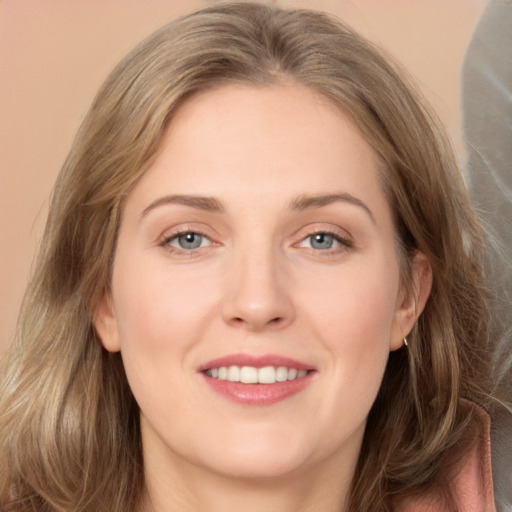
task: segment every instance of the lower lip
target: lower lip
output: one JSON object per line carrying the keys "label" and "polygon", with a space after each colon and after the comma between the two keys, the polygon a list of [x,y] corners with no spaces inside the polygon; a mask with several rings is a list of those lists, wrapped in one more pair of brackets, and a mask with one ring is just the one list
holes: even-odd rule
{"label": "lower lip", "polygon": [[314,372],[308,372],[307,376],[291,381],[277,382],[273,384],[247,384],[212,378],[203,373],[205,379],[208,385],[216,392],[234,402],[246,405],[259,406],[264,406],[271,405],[289,398],[305,389],[311,382]]}

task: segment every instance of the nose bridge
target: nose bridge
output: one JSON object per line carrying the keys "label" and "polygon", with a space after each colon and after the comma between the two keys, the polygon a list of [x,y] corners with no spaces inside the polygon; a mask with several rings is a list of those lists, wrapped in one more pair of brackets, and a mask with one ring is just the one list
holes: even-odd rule
{"label": "nose bridge", "polygon": [[229,270],[228,291],[224,308],[224,317],[227,322],[255,330],[283,327],[291,322],[294,316],[293,305],[286,286],[286,274],[281,260],[283,256],[277,248],[269,240],[265,242],[243,244],[237,248]]}

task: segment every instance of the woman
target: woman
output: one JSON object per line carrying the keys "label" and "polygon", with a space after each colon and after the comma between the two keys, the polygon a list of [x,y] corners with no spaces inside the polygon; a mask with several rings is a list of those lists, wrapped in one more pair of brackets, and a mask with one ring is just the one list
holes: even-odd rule
{"label": "woman", "polygon": [[432,115],[393,67],[369,43],[320,13],[282,10],[251,4],[229,4],[206,9],[164,27],[129,54],[104,84],[84,122],[57,183],[40,258],[24,304],[15,352],[8,364],[1,397],[1,510],[280,510],[469,510],[468,502],[492,511],[492,493],[486,447],[488,380],[487,356],[488,322],[481,276],[481,237],[448,143]]}

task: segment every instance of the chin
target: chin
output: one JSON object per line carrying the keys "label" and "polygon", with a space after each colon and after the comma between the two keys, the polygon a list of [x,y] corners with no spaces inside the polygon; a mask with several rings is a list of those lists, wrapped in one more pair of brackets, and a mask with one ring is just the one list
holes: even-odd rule
{"label": "chin", "polygon": [[276,480],[285,479],[291,476],[295,476],[307,470],[307,465],[305,461],[291,454],[281,454],[283,452],[264,458],[258,453],[254,458],[250,453],[246,453],[242,461],[239,456],[236,460],[225,459],[222,464],[216,465],[215,468],[211,468],[214,472],[226,478],[241,480],[260,482],[265,481],[276,482]]}
{"label": "chin", "polygon": [[315,455],[315,449],[309,449],[307,436],[300,443],[281,433],[275,436],[265,436],[261,434],[257,437],[251,436],[247,439],[234,438],[230,440],[229,444],[216,446],[215,454],[211,454],[208,458],[208,464],[212,466],[212,460],[216,461],[214,471],[227,477],[233,477],[241,479],[272,480],[289,476],[306,471]]}

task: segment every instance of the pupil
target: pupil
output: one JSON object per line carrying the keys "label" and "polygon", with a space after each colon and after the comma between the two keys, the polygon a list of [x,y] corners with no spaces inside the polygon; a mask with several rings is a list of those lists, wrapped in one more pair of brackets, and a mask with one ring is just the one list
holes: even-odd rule
{"label": "pupil", "polygon": [[333,237],[329,235],[325,234],[317,234],[312,237],[312,241],[311,244],[313,248],[322,249],[328,249],[332,247],[333,243]]}
{"label": "pupil", "polygon": [[187,249],[195,249],[201,246],[202,239],[201,235],[197,235],[196,233],[188,233],[179,237],[179,243],[182,248]]}

